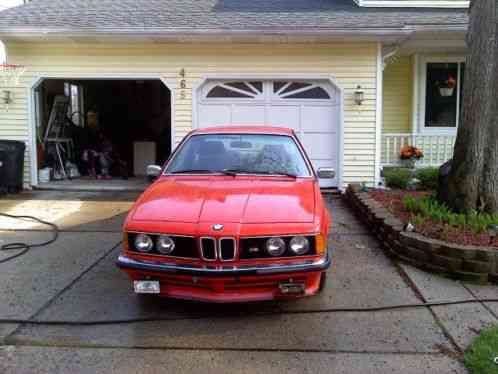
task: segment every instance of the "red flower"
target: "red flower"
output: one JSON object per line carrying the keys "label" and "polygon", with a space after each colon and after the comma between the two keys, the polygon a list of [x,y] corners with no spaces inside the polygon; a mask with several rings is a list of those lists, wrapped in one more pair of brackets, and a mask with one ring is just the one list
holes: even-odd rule
{"label": "red flower", "polygon": [[407,145],[403,147],[402,147],[400,151],[400,158],[404,160],[415,159],[419,159],[423,157],[423,153],[422,150],[416,147]]}

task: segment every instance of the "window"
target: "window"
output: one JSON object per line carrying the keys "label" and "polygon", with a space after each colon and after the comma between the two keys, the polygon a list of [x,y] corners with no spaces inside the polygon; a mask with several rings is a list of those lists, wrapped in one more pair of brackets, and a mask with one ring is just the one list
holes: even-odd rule
{"label": "window", "polygon": [[206,134],[191,136],[174,156],[167,168],[166,173],[179,174],[213,173],[231,170],[241,174],[287,174],[306,177],[311,175],[303,155],[295,142],[290,136],[258,134]]}
{"label": "window", "polygon": [[273,93],[282,99],[330,99],[330,96],[325,89],[315,84],[304,82],[291,82],[277,81],[273,83]]}
{"label": "window", "polygon": [[83,105],[83,86],[65,82],[64,85],[64,90],[65,96],[70,97],[70,104],[68,108],[68,118],[70,118],[75,125],[80,126],[84,126]]}
{"label": "window", "polygon": [[447,62],[443,61],[431,62],[424,63],[424,78],[423,87],[425,87],[425,95],[422,99],[423,107],[423,114],[422,127],[426,130],[440,130],[455,131],[459,123],[462,97],[462,92],[463,78],[465,66],[464,62]]}
{"label": "window", "polygon": [[307,100],[330,100],[331,97],[328,91],[319,84],[314,82],[294,81],[280,80],[276,81],[228,81],[216,83],[206,89],[205,94],[205,99],[224,99],[265,100],[271,99],[282,100],[296,99]]}
{"label": "window", "polygon": [[255,98],[263,94],[263,82],[228,82],[219,84],[214,87],[210,89],[206,96],[208,98],[250,98],[248,99]]}

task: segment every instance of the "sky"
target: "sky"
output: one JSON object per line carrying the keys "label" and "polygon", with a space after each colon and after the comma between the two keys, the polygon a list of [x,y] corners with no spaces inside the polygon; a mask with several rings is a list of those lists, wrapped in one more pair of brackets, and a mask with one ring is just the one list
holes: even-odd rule
{"label": "sky", "polygon": [[[19,5],[23,3],[23,0],[0,0],[0,11],[14,6]],[[5,51],[2,43],[0,41],[0,63],[2,63],[6,61]]]}

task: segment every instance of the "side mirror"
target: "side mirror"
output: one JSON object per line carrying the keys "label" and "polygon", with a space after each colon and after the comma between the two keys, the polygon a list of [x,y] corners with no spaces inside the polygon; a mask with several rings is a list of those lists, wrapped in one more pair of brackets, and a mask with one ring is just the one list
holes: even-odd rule
{"label": "side mirror", "polygon": [[146,174],[148,178],[152,180],[155,179],[160,176],[162,172],[162,168],[160,166],[154,165],[148,165],[146,169]]}
{"label": "side mirror", "polygon": [[331,179],[335,178],[336,174],[334,169],[333,168],[329,168],[323,167],[324,168],[319,168],[317,172],[319,178],[324,179]]}

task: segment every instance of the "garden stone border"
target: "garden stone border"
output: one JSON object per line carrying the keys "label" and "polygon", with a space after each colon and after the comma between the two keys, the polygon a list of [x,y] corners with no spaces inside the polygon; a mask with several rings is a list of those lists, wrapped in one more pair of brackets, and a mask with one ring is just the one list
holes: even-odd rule
{"label": "garden stone border", "polygon": [[403,223],[366,192],[362,192],[362,186],[358,184],[350,184],[346,190],[344,197],[355,213],[369,228],[380,241],[383,248],[389,255],[409,264],[427,271],[444,274],[452,278],[470,282],[483,283],[489,282],[498,283],[498,250],[488,247],[460,245],[426,237],[418,233],[404,231]]}

